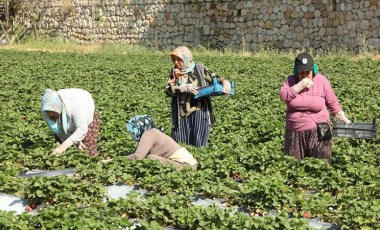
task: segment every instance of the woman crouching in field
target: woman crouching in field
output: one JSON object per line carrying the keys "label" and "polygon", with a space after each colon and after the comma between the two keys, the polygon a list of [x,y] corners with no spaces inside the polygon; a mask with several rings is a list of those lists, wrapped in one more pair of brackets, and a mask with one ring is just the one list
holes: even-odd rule
{"label": "woman crouching in field", "polygon": [[71,145],[77,145],[82,150],[86,150],[91,157],[97,154],[97,142],[100,124],[99,116],[95,108],[94,100],[89,92],[81,89],[73,88],[57,90],[46,89],[44,94],[42,97],[42,107],[41,112],[45,121],[53,132],[56,140],[61,144],[51,152],[54,155],[60,154],[68,149]]}
{"label": "woman crouching in field", "polygon": [[132,138],[136,141],[138,141],[138,145],[134,153],[127,156],[131,160],[135,159],[140,160],[147,159],[156,160],[165,165],[170,163],[174,165],[177,169],[181,169],[185,167],[191,167],[195,170],[197,166],[197,162],[194,158],[192,154],[188,152],[187,148],[182,147],[170,137],[161,131],[156,128],[154,123],[151,117],[147,115],[137,115],[132,118],[128,122],[126,127],[131,134]]}

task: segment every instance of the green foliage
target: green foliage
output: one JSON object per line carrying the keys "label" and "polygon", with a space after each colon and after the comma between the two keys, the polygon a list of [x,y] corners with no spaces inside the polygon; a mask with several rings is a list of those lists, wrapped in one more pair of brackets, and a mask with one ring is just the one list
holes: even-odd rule
{"label": "green foliage", "polygon": [[94,184],[84,180],[80,180],[76,178],[69,177],[63,176],[57,177],[32,177],[31,180],[30,186],[26,188],[25,193],[25,198],[29,200],[30,203],[34,204],[53,203],[51,204],[60,203],[71,203],[79,205],[87,204],[92,203],[96,203],[102,201],[105,188],[100,184]]}
{"label": "green foliage", "polygon": [[19,218],[28,224],[29,229],[115,229],[126,228],[134,225],[129,221],[127,216],[115,216],[115,211],[106,207],[104,203],[96,204],[98,203],[94,203],[87,206],[80,206],[69,204],[60,204],[40,210],[37,216],[24,215]]}
{"label": "green foliage", "polygon": [[[164,166],[154,161],[129,161],[124,156],[135,149],[136,145],[125,129],[126,120],[137,114],[150,114],[158,126],[163,127],[165,133],[170,134],[170,99],[164,95],[164,88],[171,64],[168,53],[164,52],[121,45],[111,46],[104,45],[99,48],[102,52],[90,53],[56,53],[1,50],[0,64],[2,68],[0,98],[0,192],[27,198],[31,204],[43,204],[36,216],[24,214],[16,216],[12,213],[0,212],[0,229],[76,229],[86,225],[90,230],[132,226],[128,218],[144,219],[141,229],[158,229],[162,226],[174,226],[186,229],[307,229],[307,222],[302,218],[304,212],[310,212],[312,216],[339,225],[344,229],[379,228],[380,160],[378,153],[379,138],[375,141],[335,138],[333,148],[334,165],[328,165],[326,161],[312,158],[298,161],[282,153],[285,116],[285,106],[279,99],[278,92],[285,78],[292,70],[293,57],[287,54],[244,56],[231,53],[222,54],[198,49],[194,52],[196,62],[205,64],[219,75],[236,82],[236,95],[231,97],[216,97],[212,99],[217,122],[212,128],[208,147],[198,148],[186,146],[199,162],[197,171],[186,169],[178,172],[171,166]],[[82,88],[92,93],[101,119],[101,125],[98,144],[99,156],[90,158],[84,153],[72,147],[61,157],[50,156],[50,152],[55,146],[53,136],[40,115],[40,98],[46,88],[58,89],[71,87]],[[354,121],[370,121],[379,115],[380,81],[375,77],[380,70],[378,61],[367,58],[354,58],[342,55],[317,56],[316,60],[321,72],[327,75],[348,117]],[[104,186],[116,183],[135,184],[149,191],[144,199],[135,193],[124,200],[113,200],[107,203],[102,201],[106,197]],[[191,205],[191,198],[195,195],[205,198],[224,198],[226,207],[243,206],[250,212],[260,209],[262,217],[258,218],[213,206],[207,208]],[[32,169],[49,170],[72,167],[79,169],[74,177],[43,177],[27,178],[17,177],[19,172]],[[277,217],[269,216],[269,210],[277,210]],[[107,158],[113,158],[112,162],[102,163],[98,161]],[[238,174],[238,183],[231,179]],[[291,213],[295,218],[288,218]]]}

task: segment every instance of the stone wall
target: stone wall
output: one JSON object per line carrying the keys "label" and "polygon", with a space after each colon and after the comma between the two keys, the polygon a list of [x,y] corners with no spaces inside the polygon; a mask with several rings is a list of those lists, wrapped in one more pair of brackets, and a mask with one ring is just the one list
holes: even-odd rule
{"label": "stone wall", "polygon": [[40,32],[83,43],[114,42],[124,42],[146,46],[169,47],[184,44],[191,46],[199,45],[213,48],[222,49],[227,47],[254,51],[263,48],[290,49],[311,48],[324,50],[337,47],[357,52],[366,47],[371,47],[376,50],[380,50],[380,0],[263,0],[251,1],[229,0],[119,0],[39,0],[38,8],[34,11],[39,14],[39,20],[37,24]]}

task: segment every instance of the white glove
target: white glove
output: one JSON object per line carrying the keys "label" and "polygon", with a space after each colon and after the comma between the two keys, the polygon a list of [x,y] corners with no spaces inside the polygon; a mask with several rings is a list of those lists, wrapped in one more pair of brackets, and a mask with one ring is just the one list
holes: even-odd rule
{"label": "white glove", "polygon": [[350,124],[351,122],[345,115],[343,111],[339,111],[339,112],[335,114],[335,117],[339,118],[338,119],[346,124]]}
{"label": "white glove", "polygon": [[64,142],[63,143],[52,151],[52,155],[58,155],[67,150],[67,148],[71,147],[70,146]]}
{"label": "white glove", "polygon": [[222,84],[223,82],[223,86],[224,92],[226,94],[230,94],[231,92],[231,83],[227,80],[223,80]]}
{"label": "white glove", "polygon": [[190,93],[194,95],[198,94],[197,87],[192,85],[193,84],[183,84],[185,85],[181,85],[179,88],[182,93],[187,92],[185,93]]}
{"label": "white glove", "polygon": [[307,88],[311,87],[313,85],[313,81],[309,78],[305,77],[307,78],[303,78],[300,82],[293,86],[293,87],[297,94],[298,93],[304,89]]}

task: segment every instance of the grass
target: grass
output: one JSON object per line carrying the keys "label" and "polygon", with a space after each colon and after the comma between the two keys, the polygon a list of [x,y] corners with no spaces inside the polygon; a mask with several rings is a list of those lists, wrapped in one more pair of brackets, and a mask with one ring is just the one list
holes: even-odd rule
{"label": "grass", "polygon": [[[61,38],[46,38],[38,40],[30,37],[16,44],[5,46],[0,46],[0,49],[6,49],[22,51],[39,51],[55,53],[58,52],[86,53],[99,53],[112,54],[135,53],[145,54],[160,53],[169,53],[170,49],[160,49],[155,47],[149,48],[137,45],[133,45],[121,42],[119,43],[102,43],[78,44],[73,41],[64,40]],[[334,58],[334,57],[355,59],[368,58],[374,60],[380,60],[380,53],[373,50],[364,49],[361,53],[357,54],[337,47],[332,47],[327,50],[320,52],[316,52],[311,48],[304,48],[297,50],[289,51],[283,51],[267,48],[264,47],[255,52],[248,51],[245,49],[239,50],[235,50],[229,47],[221,50],[211,49],[199,45],[191,48],[194,57],[203,56],[209,56],[218,55],[230,57],[268,57],[280,55],[287,57],[294,58],[299,52],[307,52],[312,54],[315,58],[328,56]]]}

